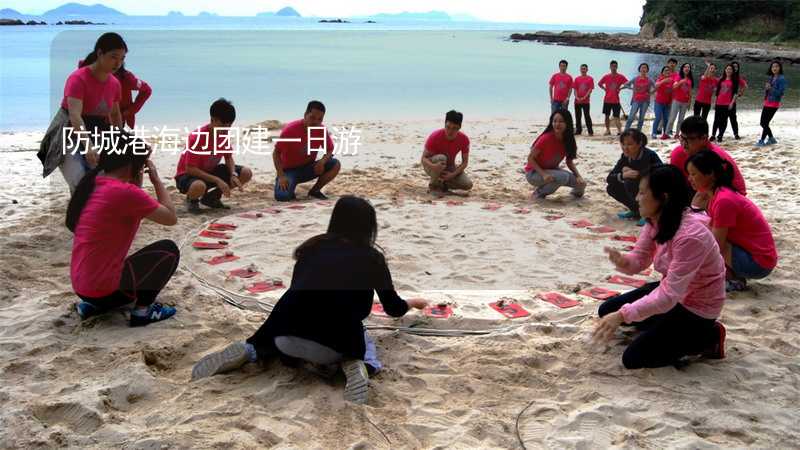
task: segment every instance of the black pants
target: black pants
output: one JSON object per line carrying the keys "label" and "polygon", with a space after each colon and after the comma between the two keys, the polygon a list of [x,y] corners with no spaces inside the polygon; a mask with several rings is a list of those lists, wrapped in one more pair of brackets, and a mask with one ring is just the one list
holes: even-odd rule
{"label": "black pants", "polygon": [[79,294],[80,298],[98,308],[99,314],[134,302],[136,306],[148,306],[152,304],[160,292],[166,285],[178,267],[180,257],[177,245],[172,240],[162,240],[151,244],[128,256],[124,262],[122,276],[118,290],[104,297],[98,298],[85,297]]}
{"label": "black pants", "polygon": [[779,108],[769,107],[764,106],[762,110],[760,121],[760,125],[762,128],[762,134],[761,141],[767,138],[774,139],[771,129],[769,125],[774,116]]}
{"label": "black pants", "polygon": [[639,214],[639,206],[636,197],[638,193],[639,185],[639,180],[631,180],[625,179],[621,182],[614,178],[607,185],[607,193],[613,198],[624,205],[634,213],[638,218]]}
{"label": "black pants", "polygon": [[[650,317],[643,321],[632,324],[641,332],[626,349],[623,355],[623,364],[627,369],[652,368],[673,365],[682,357],[699,354],[717,343],[719,338],[714,326],[716,320],[703,318],[691,312],[678,303],[668,312]],[[651,282],[642,287],[610,299],[600,305],[599,312],[600,317],[619,310],[625,304],[635,302],[659,287],[659,282]]]}
{"label": "black pants", "polygon": [[712,137],[716,136],[716,137],[721,140],[727,128],[727,123],[729,115],[730,110],[728,106],[720,105],[715,105],[715,114],[713,126],[712,131]]}
{"label": "black pants", "polygon": [[582,134],[582,114],[584,115],[587,129],[589,134],[593,134],[592,120],[590,116],[590,104],[581,104],[575,103],[576,126],[575,130],[576,134]]}
{"label": "black pants", "polygon": [[735,102],[732,107],[729,108],[729,119],[731,127],[734,137],[738,139],[739,135],[739,129],[737,115],[737,105]]}
{"label": "black pants", "polygon": [[706,103],[695,101],[694,106],[694,115],[702,117],[705,120],[707,120],[710,111],[711,105]]}

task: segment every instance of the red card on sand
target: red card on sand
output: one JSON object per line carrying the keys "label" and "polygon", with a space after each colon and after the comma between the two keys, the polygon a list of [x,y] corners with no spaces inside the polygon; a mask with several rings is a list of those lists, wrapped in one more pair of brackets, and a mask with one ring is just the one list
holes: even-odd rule
{"label": "red card on sand", "polygon": [[204,230],[200,232],[199,236],[217,239],[230,239],[233,237],[232,236],[226,233],[218,231],[208,230]]}
{"label": "red card on sand", "polygon": [[578,294],[589,297],[599,300],[606,300],[613,297],[617,296],[621,293],[611,290],[600,287],[592,287],[580,291]]}
{"label": "red card on sand", "polygon": [[261,281],[255,283],[251,285],[246,288],[249,292],[254,294],[272,291],[283,288],[283,283],[275,283],[271,281]]}
{"label": "red card on sand", "polygon": [[580,302],[557,292],[546,292],[538,294],[539,298],[560,308],[568,308],[580,305]]}
{"label": "red card on sand", "polygon": [[529,208],[521,207],[514,209],[514,213],[519,214],[528,214],[532,211]]}
{"label": "red card on sand", "polygon": [[502,206],[501,204],[493,203],[488,203],[482,207],[482,209],[491,211],[495,211],[503,207]]}
{"label": "red card on sand", "polygon": [[380,316],[387,316],[383,307],[382,304],[378,303],[373,303],[372,308],[371,310],[372,314]]}
{"label": "red card on sand", "polygon": [[594,224],[593,223],[587,220],[583,219],[580,220],[571,222],[570,223],[573,227],[580,228],[585,228],[590,227]]}
{"label": "red card on sand", "polygon": [[232,277],[244,278],[245,279],[254,277],[262,273],[248,268],[242,268],[240,269],[236,269],[229,272],[228,275]]}
{"label": "red card on sand", "polygon": [[638,240],[636,236],[628,235],[615,235],[610,239],[617,241],[631,242],[634,243]]}
{"label": "red card on sand", "polygon": [[451,305],[432,305],[434,306],[429,306],[424,309],[424,314],[429,317],[445,319],[450,317],[453,313]]}
{"label": "red card on sand", "polygon": [[448,200],[447,203],[448,206],[460,206],[464,204],[464,202],[459,200]]}
{"label": "red card on sand", "polygon": [[212,258],[206,261],[208,264],[213,265],[218,265],[223,263],[235,261],[239,259],[239,257],[234,255],[220,255]]}
{"label": "red card on sand", "polygon": [[256,219],[261,218],[263,217],[263,213],[259,212],[246,212],[248,213],[244,213],[237,215],[237,217],[249,219]]}
{"label": "red card on sand", "polygon": [[526,317],[531,314],[522,307],[522,306],[510,299],[502,299],[496,302],[489,303],[490,307],[504,316],[511,319],[516,318]]}
{"label": "red card on sand", "polygon": [[544,216],[544,218],[549,221],[553,221],[561,219],[565,216],[562,215],[548,215]]}
{"label": "red card on sand", "polygon": [[261,212],[269,214],[278,214],[282,211],[280,210],[281,209],[269,207],[271,208],[262,209]]}
{"label": "red card on sand", "polygon": [[590,231],[598,233],[610,233],[615,231],[617,230],[613,228],[608,226],[596,226],[598,227],[593,227],[589,228]]}
{"label": "red card on sand", "polygon": [[646,283],[646,281],[625,276],[617,275],[612,275],[607,278],[607,281],[611,283],[625,285],[637,288],[644,286]]}
{"label": "red card on sand", "polygon": [[217,222],[216,222],[209,224],[208,229],[212,230],[221,231],[231,231],[236,229],[237,227],[236,225],[232,224]]}
{"label": "red card on sand", "polygon": [[202,242],[198,241],[193,243],[193,247],[197,249],[223,249],[227,247],[227,243],[222,243],[225,241],[217,242]]}
{"label": "red card on sand", "polygon": [[295,210],[304,209],[305,207],[304,205],[296,204],[292,205],[286,207],[289,209],[293,209]]}

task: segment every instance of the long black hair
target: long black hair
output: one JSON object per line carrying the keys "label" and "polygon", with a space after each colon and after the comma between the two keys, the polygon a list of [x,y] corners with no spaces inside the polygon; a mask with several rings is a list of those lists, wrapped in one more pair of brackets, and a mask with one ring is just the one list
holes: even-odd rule
{"label": "long black hair", "polygon": [[657,243],[664,244],[673,238],[680,226],[684,212],[689,206],[691,201],[690,194],[686,179],[682,172],[677,167],[667,164],[662,164],[654,167],[643,179],[647,179],[648,185],[653,197],[661,203],[661,209],[655,239]]}
{"label": "long black hair", "polygon": [[132,174],[137,174],[144,166],[149,156],[149,152],[137,151],[145,147],[145,144],[129,133],[121,130],[115,129],[119,137],[114,144],[116,148],[103,148],[100,152],[98,165],[86,173],[78,184],[68,204],[65,225],[70,231],[74,232],[84,208],[94,190],[97,176],[100,172],[109,172],[129,166]]}
{"label": "long black hair", "polygon": [[[680,79],[688,78],[690,81],[692,87],[696,86],[695,85],[694,77],[693,76],[692,67],[690,63],[685,63],[680,66],[679,73]],[[689,71],[688,75],[685,75],[683,69],[683,68],[688,65],[690,70]]]}
{"label": "long black hair", "polygon": [[624,131],[620,134],[619,139],[620,144],[623,144],[626,137],[630,137],[635,142],[642,148],[646,147],[648,140],[646,134],[635,128],[631,128]]}
{"label": "long black hair", "polygon": [[688,159],[685,165],[686,169],[691,164],[701,173],[705,175],[714,175],[714,183],[713,187],[715,190],[721,187],[727,187],[735,191],[733,184],[734,173],[732,165],[721,157],[715,152],[707,150],[702,150]]}
{"label": "long black hair", "polygon": [[564,132],[562,142],[566,151],[566,157],[571,160],[577,158],[577,145],[575,140],[573,120],[570,112],[565,109],[559,109],[550,114],[548,125],[544,131],[535,139],[533,146],[535,147],[537,141],[545,134],[549,132],[554,134],[553,127],[553,122],[554,118],[557,114],[561,115],[566,124],[566,129]]}
{"label": "long black hair", "polygon": [[782,63],[778,60],[772,60],[774,61],[770,62],[767,70],[767,76],[771,78],[773,75],[772,70],[772,66],[776,64],[779,66],[779,71],[778,75],[783,75],[783,68]]}
{"label": "long black hair", "polygon": [[339,241],[348,243],[355,246],[380,250],[375,242],[377,237],[377,222],[375,209],[367,200],[354,196],[348,195],[340,198],[335,205],[332,213],[327,232],[313,237],[309,239],[295,249],[294,258],[299,260],[306,256],[320,244],[326,241]]}
{"label": "long black hair", "polygon": [[[101,35],[97,40],[94,47],[94,50],[85,57],[80,64],[80,68],[91,64],[97,60],[98,52],[107,53],[116,50],[123,50],[128,51],[128,48],[122,36],[114,32],[109,32]],[[120,69],[124,71],[124,67]]]}
{"label": "long black hair", "polygon": [[739,85],[739,74],[736,70],[732,64],[727,64],[723,70],[722,74],[718,81],[715,95],[718,96],[723,82],[728,78],[727,71],[727,67],[731,67],[733,72],[731,77],[732,85],[732,94],[734,97],[738,93]]}

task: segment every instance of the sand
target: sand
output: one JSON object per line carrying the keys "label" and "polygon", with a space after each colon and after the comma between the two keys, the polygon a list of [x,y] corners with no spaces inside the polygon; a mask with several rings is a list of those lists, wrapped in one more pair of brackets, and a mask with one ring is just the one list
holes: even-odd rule
{"label": "sand", "polygon": [[[225,271],[254,264],[266,279],[290,280],[293,247],[326,227],[331,205],[303,200],[304,208],[247,220],[235,215],[276,206],[272,194],[272,160],[248,154],[239,159],[255,168],[255,182],[229,199],[233,211],[191,217],[179,206],[179,224],[172,228],[143,223],[133,249],[166,236],[184,245],[181,267],[160,298],[179,307],[176,318],[140,329],[130,329],[122,312],[81,322],[74,311],[69,275],[70,236],[62,224],[68,193],[58,173],[44,181],[33,151],[37,135],[0,134],[0,178],[6,187],[0,195],[2,257],[0,317],[0,448],[65,447],[110,448],[520,448],[516,430],[527,448],[630,448],[797,447],[800,391],[799,282],[792,269],[798,265],[800,195],[798,110],[781,110],[772,125],[781,144],[757,151],[752,145],[758,133],[758,111],[740,111],[742,142],[724,142],[743,170],[750,194],[772,224],[781,259],[774,274],[729,297],[722,318],[728,329],[728,358],[718,361],[698,360],[684,367],[626,371],[620,357],[632,334],[622,333],[606,346],[588,342],[598,302],[573,293],[588,284],[626,290],[603,281],[614,271],[601,252],[604,245],[623,246],[604,234],[571,227],[568,221],[582,219],[615,228],[619,234],[636,234],[635,225],[615,218],[621,208],[605,194],[605,176],[620,154],[614,137],[579,137],[579,168],[589,182],[585,198],[574,201],[564,189],[542,204],[531,204],[521,169],[529,144],[542,122],[502,119],[464,123],[473,145],[469,172],[477,185],[469,196],[431,197],[418,160],[425,136],[440,123],[438,118],[399,123],[367,122],[339,124],[363,129],[360,155],[342,157],[343,173],[326,191],[333,197],[349,193],[370,197],[378,211],[379,235],[400,293],[452,304],[453,319],[430,319],[416,312],[399,321],[371,316],[370,326],[496,331],[484,335],[449,337],[420,336],[389,329],[372,330],[386,370],[375,378],[367,406],[353,406],[342,401],[342,377],[330,381],[276,362],[190,383],[191,366],[203,355],[251,334],[266,317],[259,307],[275,300],[280,292],[244,297],[249,280],[227,279]],[[193,250],[189,246],[207,220],[234,221],[240,225],[229,244],[242,260],[213,268],[201,260],[219,252]],[[485,305],[502,297],[513,297],[532,315],[508,321]],[[581,301],[575,308],[559,309],[534,297],[542,291],[560,291]],[[237,294],[244,308],[234,307],[195,278]],[[156,160],[163,179],[173,175],[177,158],[163,153]],[[658,142],[653,146],[665,160],[674,142]],[[488,202],[503,205],[496,212],[482,209]],[[177,205],[182,201],[171,182],[167,182]],[[562,214],[565,218],[548,222],[545,215]]]}

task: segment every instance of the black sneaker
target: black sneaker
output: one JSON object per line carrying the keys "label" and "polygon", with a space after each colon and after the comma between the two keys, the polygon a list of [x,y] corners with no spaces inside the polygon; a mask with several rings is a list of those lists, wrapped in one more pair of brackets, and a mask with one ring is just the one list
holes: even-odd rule
{"label": "black sneaker", "polygon": [[196,199],[194,200],[187,198],[185,202],[188,213],[197,214],[201,213],[201,209],[200,207],[199,200]]}
{"label": "black sneaker", "polygon": [[226,205],[221,202],[222,191],[216,189],[207,193],[201,198],[200,202],[204,205],[210,208],[215,209],[230,209],[230,207]]}
{"label": "black sneaker", "polygon": [[321,200],[326,200],[329,198],[320,191],[319,190],[315,191],[309,191],[307,196]]}

